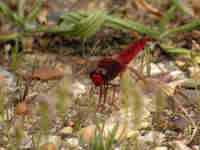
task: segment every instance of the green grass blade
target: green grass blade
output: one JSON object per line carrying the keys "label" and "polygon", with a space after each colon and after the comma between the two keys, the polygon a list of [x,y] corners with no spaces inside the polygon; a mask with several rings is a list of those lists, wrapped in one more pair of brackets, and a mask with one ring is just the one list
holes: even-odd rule
{"label": "green grass blade", "polygon": [[81,19],[86,18],[83,16],[78,15],[80,14],[74,13],[66,13],[68,14],[64,14],[64,15],[59,18],[61,19],[59,19],[57,24],[60,25],[64,20],[68,20],[66,21],[71,22],[75,24],[79,23]]}
{"label": "green grass blade", "polygon": [[15,33],[12,33],[8,35],[3,35],[5,36],[0,35],[0,43],[3,42],[15,39],[20,36],[19,35],[16,31]]}
{"label": "green grass blade", "polygon": [[190,31],[197,28],[198,27],[200,27],[200,20],[194,20],[196,21],[191,21],[193,22],[188,24],[172,29],[170,29],[162,34],[161,37],[164,38],[169,36],[170,35],[175,35],[176,34],[185,32]]}
{"label": "green grass blade", "polygon": [[[133,22],[134,21],[125,21],[122,19],[118,17],[108,15],[104,13],[104,15],[100,14],[99,16],[97,14],[97,16],[91,15],[85,12],[79,12],[77,13],[69,13],[62,16],[61,15],[61,20],[72,21],[79,30],[75,30],[78,32],[74,35],[80,35],[77,33],[86,33],[88,32],[83,32],[87,25],[88,25],[88,21],[90,24],[91,25],[96,25],[96,27],[92,28],[95,30],[92,32],[97,32],[100,28],[102,25],[116,29],[125,30],[134,30],[140,33],[146,34],[150,36],[157,37],[161,34],[149,28],[142,24],[138,24]],[[95,23],[94,19],[93,18],[99,17],[100,16],[101,19],[100,20],[96,19],[100,22]],[[93,19],[93,20],[94,21],[89,21],[90,19]],[[80,26],[85,26],[83,27]],[[102,23],[103,21],[103,25]],[[85,19],[86,18],[88,19]],[[78,24],[80,25],[77,25]]]}
{"label": "green grass blade", "polygon": [[19,50],[19,40],[17,37],[15,40],[15,46],[12,50],[12,56],[11,54],[12,60],[12,65],[11,63],[12,68],[14,68],[15,69],[17,65],[17,54]]}
{"label": "green grass blade", "polygon": [[186,57],[191,56],[191,50],[183,48],[177,48],[168,46],[164,44],[159,44],[162,49],[167,53],[173,56],[179,56]]}
{"label": "green grass blade", "polygon": [[[139,24],[129,20],[126,21],[122,19],[119,17],[109,15],[105,15],[105,19],[104,26],[109,27],[111,27],[116,29],[129,30],[134,30],[140,33],[149,35],[150,36],[156,37],[159,36],[159,33],[149,28],[142,24]],[[88,14],[87,13],[83,14],[80,15],[84,16]]]}
{"label": "green grass blade", "polygon": [[72,28],[62,27],[39,27],[34,29],[30,28],[25,30],[25,31],[27,34],[31,33],[29,34],[34,33],[39,33],[43,32],[46,33],[61,34],[61,35],[64,34],[71,34],[73,32]]}
{"label": "green grass blade", "polygon": [[94,21],[95,19],[94,24],[91,25],[90,29],[88,28],[85,33],[85,36],[88,38],[95,34],[95,33],[99,31],[103,24],[105,20],[104,13],[96,13],[96,15],[94,19]]}
{"label": "green grass blade", "polygon": [[15,16],[16,16],[14,12],[9,8],[8,9],[7,5],[2,2],[0,2],[0,9],[3,14],[8,17],[11,21],[15,21],[16,20]]}
{"label": "green grass blade", "polygon": [[182,2],[179,2],[183,0],[172,0],[172,2],[174,5],[175,6],[180,10],[183,15],[187,15],[190,14],[186,11],[188,10],[186,10],[182,7],[180,3]]}
{"label": "green grass blade", "polygon": [[103,24],[105,19],[104,14],[105,13],[99,12],[98,12],[94,14],[89,16],[81,21],[79,22],[81,23],[76,24],[74,28],[74,35],[88,38],[95,34],[99,29],[100,31],[100,29]]}
{"label": "green grass blade", "polygon": [[162,18],[162,19],[158,25],[158,30],[159,32],[163,32],[166,26],[170,19],[171,19],[176,16],[175,15],[174,13],[176,9],[176,6],[172,6],[168,11]]}
{"label": "green grass blade", "polygon": [[88,16],[88,17],[83,19],[78,23],[74,26],[74,30],[73,35],[78,36],[82,36],[83,38],[84,34],[84,31],[85,33],[87,29],[91,27],[92,23],[93,25],[95,21],[95,14],[94,14],[90,16]]}
{"label": "green grass blade", "polygon": [[18,25],[23,26],[24,26],[24,23],[22,19],[14,13],[11,9],[7,7],[7,5],[2,2],[0,2],[0,9],[2,13],[12,21],[16,22]]}
{"label": "green grass blade", "polygon": [[21,0],[19,1],[18,10],[18,16],[22,19],[24,20],[24,6],[25,0]]}
{"label": "green grass blade", "polygon": [[106,150],[111,150],[113,146],[113,145],[115,142],[115,137],[117,132],[119,128],[119,123],[118,123],[113,127],[112,131],[111,131],[108,133],[109,135],[108,139],[106,140],[105,147]]}
{"label": "green grass blade", "polygon": [[30,23],[31,24],[35,22],[35,19],[38,14],[40,11],[42,4],[42,2],[40,1],[38,1],[35,6],[36,6],[34,10],[28,15],[28,19],[27,17],[28,23]]}

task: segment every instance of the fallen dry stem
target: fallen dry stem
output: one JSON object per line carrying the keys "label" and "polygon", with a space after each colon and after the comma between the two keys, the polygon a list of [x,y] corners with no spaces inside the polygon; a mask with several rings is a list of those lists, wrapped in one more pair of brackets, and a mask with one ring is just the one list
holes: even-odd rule
{"label": "fallen dry stem", "polygon": [[143,0],[133,0],[133,1],[137,6],[139,9],[142,9],[146,12],[152,13],[150,14],[156,19],[160,20],[162,18],[163,14],[157,9],[153,7],[149,4],[147,3]]}

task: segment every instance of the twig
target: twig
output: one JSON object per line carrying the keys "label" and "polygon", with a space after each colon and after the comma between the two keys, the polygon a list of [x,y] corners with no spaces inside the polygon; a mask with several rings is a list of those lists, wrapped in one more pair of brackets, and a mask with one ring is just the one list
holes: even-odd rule
{"label": "twig", "polygon": [[162,18],[163,14],[157,9],[153,7],[149,4],[147,3],[143,0],[133,0],[133,1],[137,6],[138,8],[142,9],[147,12],[151,13],[151,15],[155,18],[159,20]]}

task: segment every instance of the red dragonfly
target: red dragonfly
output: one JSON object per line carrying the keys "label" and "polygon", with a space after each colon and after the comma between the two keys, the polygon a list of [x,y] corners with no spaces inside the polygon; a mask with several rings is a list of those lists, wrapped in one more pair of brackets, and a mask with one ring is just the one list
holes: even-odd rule
{"label": "red dragonfly", "polygon": [[116,77],[121,73],[122,73],[126,70],[127,66],[137,55],[145,46],[147,41],[147,37],[144,37],[144,38],[135,42],[131,45],[120,52],[118,57],[116,59],[114,58],[104,58],[98,62],[98,64],[96,68],[90,73],[90,77],[92,81],[96,87],[100,87],[100,93],[99,102],[99,106],[101,103],[102,96],[104,93],[104,100],[103,104],[105,104],[107,93],[107,92],[109,85],[111,85],[110,81],[114,79]]}

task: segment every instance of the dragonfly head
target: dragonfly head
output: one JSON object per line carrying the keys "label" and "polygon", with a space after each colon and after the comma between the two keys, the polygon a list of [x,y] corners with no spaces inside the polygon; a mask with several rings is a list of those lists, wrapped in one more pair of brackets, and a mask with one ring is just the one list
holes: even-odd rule
{"label": "dragonfly head", "polygon": [[104,84],[104,81],[100,75],[93,75],[92,78],[93,83],[97,86],[100,86]]}
{"label": "dragonfly head", "polygon": [[105,84],[104,78],[103,77],[105,74],[106,73],[104,69],[100,68],[97,68],[97,69],[90,73],[90,77],[93,82],[96,86],[100,86],[104,84]]}

